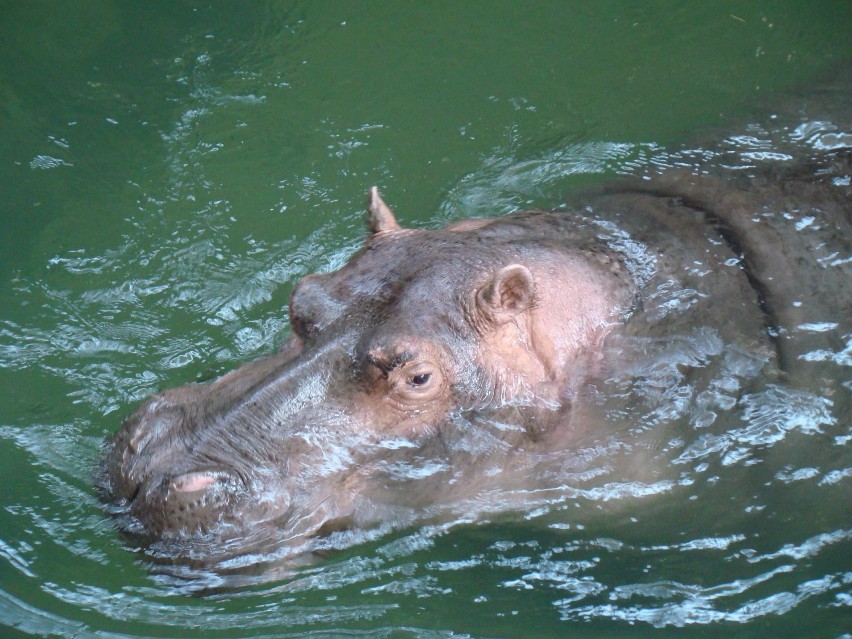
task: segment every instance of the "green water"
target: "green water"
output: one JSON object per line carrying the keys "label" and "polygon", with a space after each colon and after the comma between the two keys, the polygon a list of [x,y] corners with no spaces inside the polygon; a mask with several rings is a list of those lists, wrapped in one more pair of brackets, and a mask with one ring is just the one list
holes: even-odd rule
{"label": "green water", "polygon": [[141,399],[158,389],[218,374],[271,349],[289,332],[285,305],[294,282],[306,273],[338,268],[362,241],[365,191],[377,183],[406,226],[432,226],[464,216],[504,213],[527,205],[556,206],[569,190],[624,171],[654,150],[676,148],[702,132],[765,120],[811,83],[828,79],[850,60],[850,2],[728,2],[130,3],[91,0],[87,2],[0,2],[0,611],[3,636],[146,637],[287,637],[840,636],[852,632],[848,415],[834,415],[836,426],[808,439],[781,463],[787,475],[735,462],[662,507],[631,503],[616,511],[584,512],[577,522],[504,515],[489,524],[409,530],[378,538],[269,582],[199,597],[187,583],[157,574],[113,527],[93,488],[92,474],[102,443]]}

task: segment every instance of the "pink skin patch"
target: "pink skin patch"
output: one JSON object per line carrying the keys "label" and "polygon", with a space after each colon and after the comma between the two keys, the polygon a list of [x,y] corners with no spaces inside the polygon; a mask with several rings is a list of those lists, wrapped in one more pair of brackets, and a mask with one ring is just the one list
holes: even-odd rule
{"label": "pink skin patch", "polygon": [[188,493],[202,491],[210,487],[216,480],[214,476],[204,472],[193,472],[181,476],[173,480],[172,485],[176,491]]}

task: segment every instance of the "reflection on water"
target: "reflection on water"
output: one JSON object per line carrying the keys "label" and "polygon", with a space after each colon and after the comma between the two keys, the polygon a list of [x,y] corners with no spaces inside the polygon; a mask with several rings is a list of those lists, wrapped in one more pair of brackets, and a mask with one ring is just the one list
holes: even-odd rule
{"label": "reflection on water", "polygon": [[[27,181],[0,177],[16,199],[1,241],[5,251],[27,250],[0,258],[5,278],[0,319],[0,463],[4,477],[0,515],[0,621],[9,632],[37,636],[283,636],[338,637],[563,636],[567,633],[659,635],[662,630],[700,627],[704,633],[845,636],[852,599],[849,425],[852,341],[847,317],[820,314],[819,297],[798,301],[805,318],[782,337],[802,346],[790,372],[774,372],[767,343],[744,349],[713,323],[685,323],[666,336],[629,335],[608,345],[619,362],[589,390],[596,425],[564,454],[531,454],[519,467],[518,485],[502,484],[373,530],[338,532],[314,544],[303,561],[279,561],[275,554],[242,556],[213,570],[168,564],[168,552],[119,535],[91,485],[103,440],[134,405],[159,388],[213,377],[271,349],[288,332],[285,300],[294,281],[310,272],[338,269],[361,243],[361,207],[344,199],[381,179],[407,203],[426,201],[415,223],[436,226],[457,218],[501,214],[531,206],[553,208],[576,189],[602,178],[680,168],[702,173],[724,168],[735,174],[825,151],[850,149],[852,137],[835,93],[835,109],[782,108],[717,140],[694,138],[685,149],[655,141],[656,135],[606,135],[605,117],[591,112],[587,128],[560,119],[584,106],[565,101],[549,108],[553,77],[544,77],[539,98],[518,98],[524,85],[488,92],[470,120],[447,137],[414,144],[402,118],[374,116],[350,84],[352,116],[341,106],[344,89],[305,96],[305,78],[323,65],[319,51],[338,38],[350,58],[349,18],[310,26],[305,7],[272,10],[258,33],[268,35],[270,50],[226,44],[221,23],[198,24],[195,10],[149,22],[168,35],[159,40],[157,62],[136,88],[82,62],[123,28],[112,4],[104,2],[92,41],[55,49],[26,45],[30,68],[50,68],[51,52],[69,52],[50,91],[17,84],[0,87],[0,121],[13,135],[0,147]],[[849,267],[848,243],[827,243],[829,221],[816,212],[789,209],[774,216],[808,245],[823,270]],[[662,281],[648,301],[660,318],[676,318],[703,303],[697,287],[667,288]],[[494,453],[502,423],[481,424],[475,434],[459,420],[454,452],[472,457]],[[419,106],[408,114],[419,132],[445,96],[419,91],[415,73],[401,91]],[[637,277],[650,283],[659,263],[625,232],[619,239]],[[440,477],[447,464],[429,461],[387,466],[388,482]],[[321,116],[281,121],[301,96]],[[720,263],[695,264],[694,276],[742,265],[736,255]],[[584,87],[595,86],[614,65],[604,57]],[[431,186],[393,184],[402,171]],[[43,109],[73,95],[61,116]],[[849,187],[848,172],[831,176],[834,188]],[[767,35],[780,28],[753,16]],[[477,85],[469,73],[451,86]],[[736,320],[759,322],[757,308]],[[528,64],[503,79],[529,76]],[[178,18],[193,35],[173,32]],[[762,63],[749,40],[747,58]],[[613,240],[621,229],[600,223]],[[112,155],[99,155],[120,134]],[[145,101],[146,90],[168,106]],[[274,172],[261,158],[282,162]],[[378,44],[371,55],[388,57]]]}

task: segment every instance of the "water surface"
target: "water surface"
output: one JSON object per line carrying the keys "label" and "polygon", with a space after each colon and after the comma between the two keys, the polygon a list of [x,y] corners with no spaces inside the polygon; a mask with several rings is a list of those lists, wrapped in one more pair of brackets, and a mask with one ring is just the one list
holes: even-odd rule
{"label": "water surface", "polygon": [[[514,495],[522,505],[504,513],[507,494],[479,503],[484,516],[456,518],[373,536],[315,563],[235,588],[218,586],[216,574],[165,574],[115,529],[92,484],[101,444],[141,399],[161,388],[215,376],[271,349],[289,333],[285,301],[299,276],[340,267],[362,240],[365,189],[378,183],[406,226],[436,227],[458,217],[502,214],[527,206],[556,207],[576,188],[658,165],[750,167],[849,143],[848,87],[814,93],[809,87],[835,84],[850,56],[848,2],[634,4],[617,2],[366,4],[121,3],[95,0],[81,4],[8,3],[0,7],[0,346],[0,496],[0,620],[10,636],[528,637],[579,636],[848,636],[852,593],[849,424],[849,346],[814,352],[801,364],[811,382],[803,386],[762,377],[760,363],[726,350],[712,334],[696,330],[649,354],[658,358],[643,374],[643,402],[624,415],[623,427],[587,441],[560,471],[560,491]],[[679,377],[682,363],[699,361],[706,373],[697,381]],[[844,318],[824,317],[799,330],[819,335]],[[814,232],[814,220],[792,214],[789,224],[805,235]]]}

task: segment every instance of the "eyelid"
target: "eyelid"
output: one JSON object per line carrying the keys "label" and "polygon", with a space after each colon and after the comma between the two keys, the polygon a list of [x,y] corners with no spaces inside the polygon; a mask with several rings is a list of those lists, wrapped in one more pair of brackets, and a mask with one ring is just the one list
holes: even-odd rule
{"label": "eyelid", "polygon": [[366,361],[380,370],[384,375],[388,375],[392,371],[405,365],[415,359],[415,355],[409,351],[405,351],[393,357],[389,357],[383,353],[369,352],[366,356]]}

